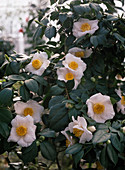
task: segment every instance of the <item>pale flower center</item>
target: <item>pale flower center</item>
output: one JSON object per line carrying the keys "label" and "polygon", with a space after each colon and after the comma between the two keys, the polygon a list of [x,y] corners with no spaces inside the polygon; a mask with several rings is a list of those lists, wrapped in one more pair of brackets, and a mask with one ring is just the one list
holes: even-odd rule
{"label": "pale flower center", "polygon": [[71,80],[75,78],[74,77],[72,73],[67,73],[65,76],[66,81],[67,80]]}
{"label": "pale flower center", "polygon": [[99,103],[95,103],[93,106],[93,109],[94,113],[99,114],[103,113],[105,109],[105,106],[103,104]]}
{"label": "pale flower center", "polygon": [[31,117],[33,114],[34,113],[32,108],[25,108],[24,111],[24,116],[30,115]]}
{"label": "pale flower center", "polygon": [[71,142],[67,139],[66,140],[66,147],[68,147],[69,146]]}
{"label": "pale flower center", "polygon": [[69,63],[69,67],[74,70],[76,70],[78,68],[78,64],[74,61],[73,61]]}
{"label": "pale flower center", "polygon": [[121,103],[123,105],[125,105],[125,96],[122,96]]}
{"label": "pale flower center", "polygon": [[22,136],[26,135],[27,131],[27,128],[23,126],[20,126],[16,128],[16,132],[18,136]]}
{"label": "pale flower center", "polygon": [[75,128],[73,128],[73,134],[77,137],[81,137],[81,136],[84,132],[85,131]]}
{"label": "pale flower center", "polygon": [[37,59],[32,61],[32,66],[37,70],[42,66],[43,62]]}
{"label": "pale flower center", "polygon": [[75,56],[78,57],[82,57],[80,58],[84,57],[85,53],[84,55],[84,51],[78,51],[80,52],[75,52]]}
{"label": "pale flower center", "polygon": [[83,23],[81,26],[82,33],[83,32],[91,30],[91,28],[90,24],[86,23]]}

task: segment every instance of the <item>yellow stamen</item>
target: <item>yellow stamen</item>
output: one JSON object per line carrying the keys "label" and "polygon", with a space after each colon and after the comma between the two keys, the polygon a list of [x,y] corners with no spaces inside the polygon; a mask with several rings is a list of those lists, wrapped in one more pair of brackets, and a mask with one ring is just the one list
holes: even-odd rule
{"label": "yellow stamen", "polygon": [[66,140],[66,147],[68,147],[69,146],[71,142],[67,139]]}
{"label": "yellow stamen", "polygon": [[75,78],[74,77],[72,73],[67,73],[65,76],[66,81],[67,80],[71,80]]}
{"label": "yellow stamen", "polygon": [[81,25],[81,29],[83,32],[91,30],[91,28],[90,24],[86,23],[84,23]]}
{"label": "yellow stamen", "polygon": [[80,137],[84,132],[85,131],[75,128],[73,128],[73,133],[76,137]]}
{"label": "yellow stamen", "polygon": [[125,96],[122,96],[121,103],[123,105],[125,105]]}
{"label": "yellow stamen", "polygon": [[103,104],[99,103],[95,103],[93,106],[93,109],[94,113],[99,114],[103,113],[105,109],[105,106]]}
{"label": "yellow stamen", "polygon": [[85,54],[84,51],[78,51],[80,52],[75,52],[75,56],[78,57],[82,57],[80,58],[84,57]]}
{"label": "yellow stamen", "polygon": [[33,114],[34,113],[32,108],[25,108],[24,111],[24,116],[30,115],[31,117]]}
{"label": "yellow stamen", "polygon": [[20,126],[16,128],[16,132],[18,136],[22,136],[26,135],[27,131],[27,128],[23,126]]}
{"label": "yellow stamen", "polygon": [[69,63],[69,67],[74,70],[76,70],[78,68],[78,64],[74,61],[73,61]]}
{"label": "yellow stamen", "polygon": [[32,61],[32,66],[37,70],[42,66],[43,62],[37,59]]}

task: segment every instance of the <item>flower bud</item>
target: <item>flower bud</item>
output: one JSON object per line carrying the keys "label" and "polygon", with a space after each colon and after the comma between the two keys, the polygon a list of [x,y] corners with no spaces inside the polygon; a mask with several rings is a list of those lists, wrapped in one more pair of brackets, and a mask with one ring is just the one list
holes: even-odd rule
{"label": "flower bud", "polygon": [[69,109],[73,108],[73,105],[70,103],[66,103],[66,108],[70,108]]}
{"label": "flower bud", "polygon": [[97,131],[96,130],[95,126],[89,126],[88,129],[89,131],[93,132]]}
{"label": "flower bud", "polygon": [[125,126],[123,128],[122,126],[122,131],[125,135]]}
{"label": "flower bud", "polygon": [[107,144],[110,144],[111,142],[111,140],[107,140]]}
{"label": "flower bud", "polygon": [[93,77],[91,77],[91,81],[94,82],[97,80]]}

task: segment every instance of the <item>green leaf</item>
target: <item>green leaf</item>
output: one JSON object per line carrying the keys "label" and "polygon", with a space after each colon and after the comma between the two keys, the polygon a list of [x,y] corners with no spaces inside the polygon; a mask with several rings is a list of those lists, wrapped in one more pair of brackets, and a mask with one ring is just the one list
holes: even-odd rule
{"label": "green leaf", "polygon": [[112,15],[108,15],[107,18],[108,21],[117,21],[118,19],[116,16]]}
{"label": "green leaf", "polygon": [[49,27],[47,27],[45,31],[45,36],[50,39],[51,39],[51,38],[56,36],[56,28],[53,26]]}
{"label": "green leaf", "polygon": [[117,101],[115,98],[111,97],[110,98],[112,105],[113,105],[118,102]]}
{"label": "green leaf", "polygon": [[7,138],[9,135],[9,128],[7,124],[1,121],[0,122],[0,134],[5,138]]}
{"label": "green leaf", "polygon": [[0,104],[6,104],[4,105],[8,104],[9,104],[9,103],[12,99],[12,89],[8,88],[3,89],[0,93]]}
{"label": "green leaf", "polygon": [[74,163],[75,161],[75,166],[77,167],[78,162],[81,160],[84,154],[84,150],[83,149],[81,150],[77,153],[73,155]]}
{"label": "green leaf", "polygon": [[38,84],[35,80],[31,79],[27,80],[25,80],[25,84],[28,89],[33,92],[37,93],[38,91]]}
{"label": "green leaf", "polygon": [[36,157],[38,154],[38,149],[36,143],[36,141],[34,141],[29,147],[23,148],[22,149],[22,154],[21,159],[23,160],[24,164],[27,164],[28,162],[32,162]]}
{"label": "green leaf", "polygon": [[96,36],[91,36],[90,41],[94,46],[95,48],[99,45],[102,45],[106,43],[106,38],[104,34]]}
{"label": "green leaf", "polygon": [[90,42],[94,45],[95,49],[98,45],[98,41],[97,36],[92,36],[90,39]]}
{"label": "green leaf", "polygon": [[7,123],[8,124],[11,122],[12,118],[12,113],[8,110],[3,108],[3,110],[1,107],[0,112],[0,121],[3,122]]}
{"label": "green leaf", "polygon": [[125,38],[121,36],[121,35],[117,33],[113,33],[113,34],[117,40],[121,41],[121,43],[125,43]]}
{"label": "green leaf", "polygon": [[67,14],[60,14],[59,16],[59,20],[63,23],[67,18]]}
{"label": "green leaf", "polygon": [[70,109],[68,113],[70,121],[72,121],[72,117],[73,115],[76,120],[77,116],[81,114],[81,112],[80,111],[75,109],[76,108],[71,108],[73,109]]}
{"label": "green leaf", "polygon": [[49,120],[50,126],[49,124],[50,129],[52,129],[56,131],[57,132],[61,131],[62,130],[68,125],[69,121],[68,117],[67,110],[65,107],[65,104],[58,104],[50,108]]}
{"label": "green leaf", "polygon": [[88,4],[86,5],[87,4],[83,5],[77,5],[73,6],[74,11],[77,13],[83,15],[81,14],[87,13],[91,11],[91,9]]}
{"label": "green leaf", "polygon": [[79,152],[82,148],[82,144],[78,143],[76,144],[75,144],[67,148],[65,152],[67,154],[75,154]]}
{"label": "green leaf", "polygon": [[105,146],[101,152],[100,157],[100,162],[106,169],[108,167],[108,163],[109,159],[107,155],[107,149],[106,151],[107,148]]}
{"label": "green leaf", "polygon": [[57,153],[56,152],[54,145],[48,141],[43,141],[40,145],[41,153],[43,157],[49,160],[55,161]]}
{"label": "green leaf", "polygon": [[124,151],[123,150],[121,143],[118,138],[117,135],[118,134],[113,134],[112,132],[111,136],[111,140],[112,144],[115,148],[117,150],[120,152]]}
{"label": "green leaf", "polygon": [[50,108],[57,104],[62,103],[63,100],[65,99],[64,96],[56,96],[52,98],[49,102],[49,108]]}
{"label": "green leaf", "polygon": [[55,131],[48,128],[47,128],[43,130],[39,133],[41,136],[50,137],[55,137],[56,134]]}
{"label": "green leaf", "polygon": [[74,40],[75,40],[75,37],[71,35],[67,37],[66,40],[66,46],[68,46],[72,45]]}
{"label": "green leaf", "polygon": [[10,80],[14,80],[21,81],[25,80],[25,78],[23,76],[19,75],[12,75],[8,76],[9,81]]}
{"label": "green leaf", "polygon": [[16,82],[15,81],[11,81],[11,80],[7,82],[3,82],[1,86],[3,87],[1,88],[4,88],[12,85]]}
{"label": "green leaf", "polygon": [[74,79],[72,80],[68,80],[66,83],[66,87],[68,91],[71,91],[73,88],[75,84]]}
{"label": "green leaf", "polygon": [[98,126],[98,130],[108,131],[108,126],[105,124],[99,124]]}
{"label": "green leaf", "polygon": [[89,4],[90,8],[91,8],[98,12],[99,12],[101,8],[100,7],[98,4],[94,3],[91,3]]}
{"label": "green leaf", "polygon": [[48,83],[47,82],[43,77],[34,75],[33,77],[32,75],[32,79],[36,80],[36,81],[42,85],[47,86]]}
{"label": "green leaf", "polygon": [[104,130],[98,130],[94,135],[92,140],[93,144],[101,143],[102,142],[106,142],[109,138],[110,140],[110,134]]}
{"label": "green leaf", "polygon": [[107,152],[109,157],[112,162],[116,165],[118,161],[118,156],[116,152],[110,143],[109,145],[108,143],[107,148]]}
{"label": "green leaf", "polygon": [[42,32],[43,31],[41,26],[38,26],[38,27],[35,32],[33,36],[33,40],[35,41],[41,36]]}
{"label": "green leaf", "polygon": [[25,86],[26,85],[24,85],[20,87],[20,96],[21,96],[23,100],[28,101],[30,98],[30,93]]}
{"label": "green leaf", "polygon": [[64,92],[64,88],[62,88],[56,85],[55,85],[53,86],[52,86],[50,90],[50,94],[53,96],[56,95],[54,96],[62,94]]}

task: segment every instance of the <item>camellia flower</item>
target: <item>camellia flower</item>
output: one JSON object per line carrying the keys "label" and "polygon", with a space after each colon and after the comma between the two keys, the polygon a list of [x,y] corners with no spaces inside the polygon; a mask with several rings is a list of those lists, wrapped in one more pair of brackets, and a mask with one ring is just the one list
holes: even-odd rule
{"label": "camellia flower", "polygon": [[74,78],[74,84],[75,82],[74,89],[76,89],[81,80],[80,80],[83,74],[80,73],[82,72],[78,73],[80,72],[75,73],[70,70],[66,68],[62,67],[63,68],[58,68],[57,70],[58,80],[62,80],[66,82],[69,80],[73,80]]}
{"label": "camellia flower", "polygon": [[90,117],[97,122],[102,123],[104,123],[106,120],[111,119],[113,118],[115,114],[112,103],[111,104],[110,97],[108,96],[100,94],[102,93],[98,93],[94,95],[89,98],[86,102],[86,103],[88,106],[88,113],[87,113],[89,117]]}
{"label": "camellia flower", "polygon": [[91,132],[87,129],[87,124],[86,120],[82,117],[79,117],[79,115],[76,121],[73,116],[72,118],[73,122],[69,123],[68,128],[69,126],[69,131],[75,135],[76,137],[80,138],[80,139],[79,143],[83,143],[83,145],[86,141],[90,141],[91,140],[93,136]]}
{"label": "camellia flower", "polygon": [[8,142],[17,142],[20,146],[25,147],[27,147],[31,145],[32,143],[36,138],[35,133],[36,127],[33,122],[33,118],[29,115],[25,117],[23,117],[18,115],[11,121],[12,127],[9,138],[8,137]]}
{"label": "camellia flower", "polygon": [[64,131],[61,131],[62,134],[65,135],[66,139],[66,147],[73,146],[71,145],[75,144],[75,141],[72,136],[68,135],[67,131],[69,131],[69,128],[67,126]]}
{"label": "camellia flower", "polygon": [[92,53],[92,49],[90,49],[86,48],[85,50],[77,47],[72,47],[74,48],[69,49],[68,53],[72,53],[71,54],[77,57],[84,58],[88,58]]}
{"label": "camellia flower", "polygon": [[29,115],[33,117],[35,123],[40,122],[41,120],[41,114],[43,111],[44,110],[43,106],[40,106],[37,102],[33,100],[30,100],[25,103],[21,101],[16,102],[14,105],[15,111],[18,115],[25,116]]}
{"label": "camellia flower", "polygon": [[125,96],[123,96],[121,90],[120,89],[115,91],[117,92],[117,93],[121,99],[118,103],[117,101],[117,111],[119,112],[121,109],[121,113],[124,114],[125,114]]}
{"label": "camellia flower", "polygon": [[82,74],[83,76],[83,73],[86,69],[86,64],[80,59],[82,58],[78,58],[73,55],[69,53],[65,56],[65,60],[62,62],[64,66],[75,73],[75,72],[79,74],[77,75]]}
{"label": "camellia flower", "polygon": [[87,33],[91,34],[95,34],[93,33],[99,28],[97,24],[98,24],[98,20],[92,20],[81,18],[76,22],[75,22],[73,26],[73,30],[71,31],[73,31],[73,35],[78,38],[87,34]]}
{"label": "camellia flower", "polygon": [[51,61],[47,60],[48,56],[46,52],[42,52],[38,53],[38,52],[34,54],[32,59],[30,63],[27,65],[25,69],[26,69],[26,71],[32,72],[34,74],[38,75],[42,75],[46,68],[49,66],[50,62]]}

